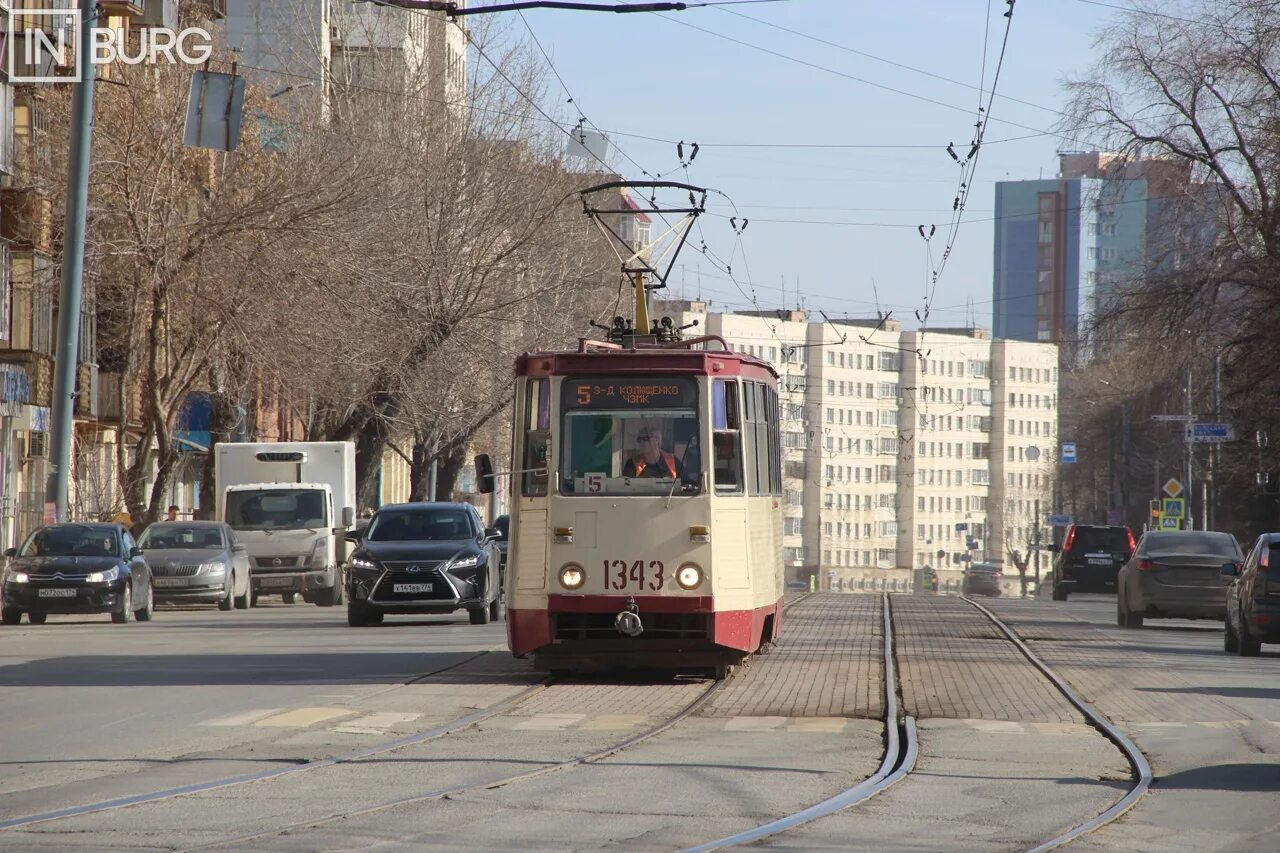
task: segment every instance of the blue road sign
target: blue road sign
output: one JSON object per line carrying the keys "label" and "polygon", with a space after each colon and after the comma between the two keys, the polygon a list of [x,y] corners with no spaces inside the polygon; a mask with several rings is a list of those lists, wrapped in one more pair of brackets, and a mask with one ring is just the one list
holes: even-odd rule
{"label": "blue road sign", "polygon": [[1077,461],[1076,446],[1075,442],[1065,442],[1061,444],[1060,459],[1061,463],[1074,463]]}
{"label": "blue road sign", "polygon": [[1054,514],[1048,516],[1048,525],[1054,527],[1064,527],[1072,525],[1072,517],[1069,515]]}
{"label": "blue road sign", "polygon": [[1199,443],[1222,443],[1234,440],[1234,434],[1230,425],[1221,423],[1191,423],[1186,425],[1186,436],[1188,441]]}

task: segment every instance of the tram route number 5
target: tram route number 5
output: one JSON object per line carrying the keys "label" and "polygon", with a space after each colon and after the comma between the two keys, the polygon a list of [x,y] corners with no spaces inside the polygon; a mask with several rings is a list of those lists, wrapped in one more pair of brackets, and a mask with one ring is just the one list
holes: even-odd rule
{"label": "tram route number 5", "polygon": [[636,560],[629,564],[624,560],[603,560],[606,582],[606,589],[625,590],[630,586],[638,590],[648,589],[656,591],[662,589],[666,579],[664,563],[655,559],[650,561]]}

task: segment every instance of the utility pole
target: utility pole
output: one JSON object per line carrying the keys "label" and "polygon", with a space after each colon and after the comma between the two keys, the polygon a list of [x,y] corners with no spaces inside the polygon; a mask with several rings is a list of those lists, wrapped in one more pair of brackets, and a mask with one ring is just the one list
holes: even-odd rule
{"label": "utility pole", "polygon": [[[1186,479],[1185,483],[1187,498],[1185,529],[1193,529],[1194,523],[1190,504],[1195,491],[1192,477],[1193,471],[1193,449],[1194,445],[1189,435],[1184,435],[1186,446],[1185,473]],[[1187,428],[1192,422],[1193,413],[1192,404],[1192,372],[1189,367],[1186,372],[1186,402]]]}
{"label": "utility pole", "polygon": [[[1218,496],[1218,490],[1216,480],[1220,450],[1219,444],[1214,443],[1210,448],[1206,484],[1204,529],[1210,530],[1216,529],[1217,521],[1216,507]],[[1221,423],[1221,347],[1215,349],[1214,360],[1213,393],[1212,405],[1215,423]]]}
{"label": "utility pole", "polygon": [[1033,548],[1034,574],[1036,585],[1037,595],[1039,594],[1040,582],[1040,548],[1041,540],[1040,501],[1037,497],[1034,501],[1033,534]]}
{"label": "utility pole", "polygon": [[75,61],[79,79],[73,86],[72,121],[62,260],[62,274],[58,308],[59,318],[51,418],[50,472],[46,484],[46,515],[52,507],[54,520],[61,522],[67,519],[78,350],[82,296],[89,182],[95,69],[91,63],[93,31],[97,23],[97,2],[81,2]]}

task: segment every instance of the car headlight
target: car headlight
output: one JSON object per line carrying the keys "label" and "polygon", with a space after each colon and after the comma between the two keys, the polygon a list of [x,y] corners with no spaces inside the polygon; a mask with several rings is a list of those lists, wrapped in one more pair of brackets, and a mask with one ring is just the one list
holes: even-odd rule
{"label": "car headlight", "polygon": [[220,575],[225,573],[226,567],[224,563],[220,562],[210,562],[208,563],[202,563],[199,568],[198,574]]}
{"label": "car headlight", "polygon": [[703,575],[701,568],[697,565],[692,563],[687,563],[680,566],[677,571],[676,578],[677,582],[682,589],[691,590],[696,588],[702,583]]}
{"label": "car headlight", "polygon": [[448,568],[452,570],[473,568],[479,565],[481,561],[480,555],[474,555],[458,558],[451,561]]}
{"label": "car headlight", "polygon": [[569,563],[561,568],[559,574],[559,579],[560,583],[565,589],[576,590],[582,587],[585,583],[586,578],[585,571],[582,566],[574,563]]}
{"label": "car headlight", "polygon": [[8,579],[12,582],[18,584],[24,584],[29,582],[29,576],[27,573],[19,571],[9,572]]}
{"label": "car headlight", "polygon": [[312,547],[311,553],[308,559],[308,565],[313,568],[324,568],[328,561],[327,539],[323,538],[319,538],[315,542]]}
{"label": "car headlight", "polygon": [[367,558],[355,556],[351,558],[351,567],[359,569],[373,570],[377,569],[377,565]]}
{"label": "car headlight", "polygon": [[87,574],[86,581],[89,583],[106,583],[113,582],[119,578],[119,569],[114,567],[105,571],[94,572]]}

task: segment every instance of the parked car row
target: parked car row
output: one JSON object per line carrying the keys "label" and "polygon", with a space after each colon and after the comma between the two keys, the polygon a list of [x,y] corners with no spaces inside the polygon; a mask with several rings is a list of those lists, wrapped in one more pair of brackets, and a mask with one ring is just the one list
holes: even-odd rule
{"label": "parked car row", "polygon": [[1221,531],[1147,531],[1137,542],[1127,527],[1075,525],[1069,528],[1061,546],[1049,546],[1058,553],[1052,570],[1053,600],[1066,600],[1071,591],[1117,592],[1117,625],[1127,628],[1141,628],[1148,618],[1214,619],[1224,622],[1224,650],[1246,656],[1258,656],[1262,643],[1280,643],[1280,533],[1265,533],[1257,539],[1246,556],[1233,535]]}
{"label": "parked car row", "polygon": [[[219,610],[246,609],[257,603],[250,561],[233,528],[220,521],[163,521],[149,525],[136,542],[128,528],[117,523],[67,523],[48,525],[33,532],[19,548],[7,549],[0,594],[0,623],[18,625],[25,614],[31,624],[44,624],[50,614],[108,614],[114,623],[152,620],[156,602],[216,604]],[[505,515],[487,530],[470,504],[426,503],[384,506],[363,530],[348,535],[358,545],[346,572],[349,623],[354,626],[380,623],[385,613],[445,613],[465,608],[476,625],[502,618],[502,583],[506,549]],[[281,594],[287,603],[294,596]]]}

